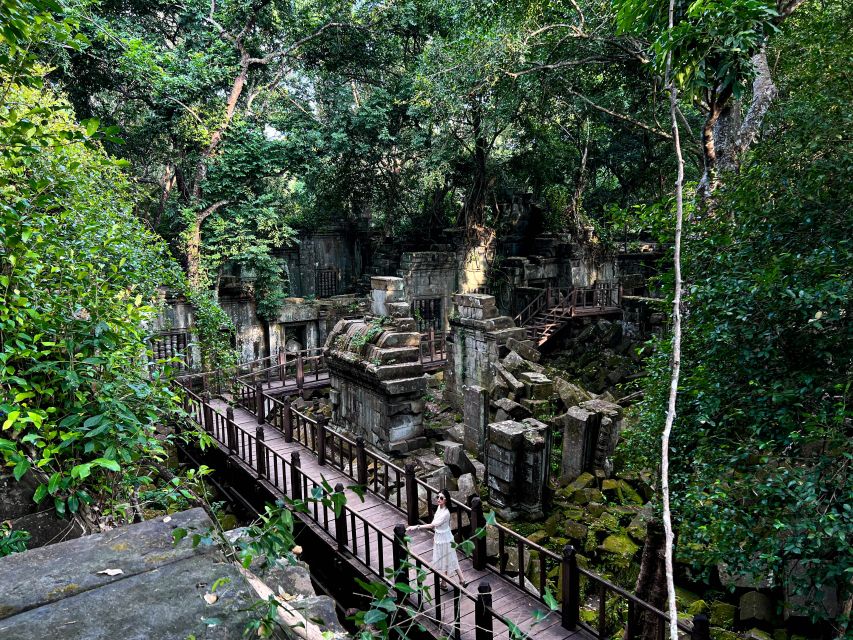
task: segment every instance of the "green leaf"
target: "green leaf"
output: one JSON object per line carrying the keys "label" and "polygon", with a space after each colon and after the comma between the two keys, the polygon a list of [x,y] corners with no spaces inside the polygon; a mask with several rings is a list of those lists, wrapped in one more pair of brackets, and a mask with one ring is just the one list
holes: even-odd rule
{"label": "green leaf", "polygon": [[15,410],[8,413],[7,417],[3,424],[2,429],[5,430],[11,427],[16,421],[20,415],[20,411]]}
{"label": "green leaf", "polygon": [[184,538],[188,535],[187,529],[178,527],[173,530],[172,535],[173,540],[173,544],[177,544]]}
{"label": "green leaf", "polygon": [[369,625],[376,624],[386,620],[388,616],[385,612],[376,609],[372,609],[365,613],[364,620],[364,624]]}
{"label": "green leaf", "polygon": [[13,470],[13,474],[16,480],[20,481],[22,477],[26,474],[30,467],[30,462],[26,458],[22,458],[15,466]]}
{"label": "green leaf", "polygon": [[100,123],[97,118],[91,118],[81,122],[85,127],[87,137],[92,137],[98,129]]}
{"label": "green leaf", "polygon": [[41,503],[48,493],[48,488],[46,484],[41,484],[36,488],[33,499],[36,504]]}
{"label": "green leaf", "polygon": [[61,476],[59,472],[54,472],[51,476],[48,483],[47,488],[49,494],[53,495],[58,491],[61,480]]}
{"label": "green leaf", "polygon": [[115,460],[111,460],[106,458],[97,458],[90,464],[102,467],[114,472],[119,472],[121,469],[120,465]]}

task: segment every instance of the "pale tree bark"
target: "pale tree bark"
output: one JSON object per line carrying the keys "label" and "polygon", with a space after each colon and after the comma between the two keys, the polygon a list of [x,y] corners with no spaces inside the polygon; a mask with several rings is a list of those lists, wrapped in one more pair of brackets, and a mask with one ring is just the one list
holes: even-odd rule
{"label": "pale tree bark", "polygon": [[[752,85],[752,92],[749,105],[746,109],[746,114],[742,117],[743,106],[739,100],[733,100],[731,86],[721,90],[712,89],[708,96],[708,113],[703,128],[703,147],[704,171],[698,187],[699,209],[703,211],[713,210],[713,194],[724,179],[726,174],[738,171],[745,154],[759,135],[765,116],[778,92],[768,63],[766,47],[762,47],[750,57],[755,73]],[[777,15],[774,24],[779,25],[803,4],[806,0],[776,0]]]}
{"label": "pale tree bark", "polygon": [[[674,246],[673,344],[672,361],[669,395],[661,446],[661,485],[665,542],[665,567],[670,636],[671,640],[678,640],[677,615],[674,582],[673,557],[674,536],[671,516],[669,478],[669,444],[676,413],[676,402],[680,371],[681,343],[681,303],[682,293],[681,260],[681,241],[683,217],[683,195],[684,161],[681,150],[678,120],[678,92],[672,72],[672,53],[668,52],[666,64],[666,82],[670,95],[670,111],[673,140],[677,163],[677,179],[675,184],[676,202],[676,220]],[[675,0],[670,0],[668,30],[673,31]]]}

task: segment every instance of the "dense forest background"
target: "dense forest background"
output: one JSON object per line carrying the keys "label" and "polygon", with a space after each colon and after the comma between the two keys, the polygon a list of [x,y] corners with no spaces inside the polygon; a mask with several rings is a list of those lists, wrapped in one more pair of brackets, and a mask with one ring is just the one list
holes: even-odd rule
{"label": "dense forest background", "polygon": [[[18,478],[33,467],[45,475],[36,497],[74,514],[92,503],[117,522],[126,517],[135,492],[150,478],[149,460],[164,455],[154,427],[176,407],[167,385],[134,365],[145,349],[143,322],[154,313],[159,285],[182,289],[195,303],[211,360],[222,350],[222,316],[210,292],[220,270],[229,260],[255,269],[273,306],[288,290],[274,251],[302,229],[367,218],[390,238],[426,243],[442,227],[461,226],[472,236],[501,226],[497,203],[522,190],[546,205],[551,229],[572,232],[591,226],[604,242],[642,232],[665,242],[672,239],[675,156],[663,67],[667,54],[673,61],[689,196],[685,227],[682,378],[671,453],[678,556],[703,574],[723,560],[732,572],[773,576],[776,583],[815,600],[811,612],[845,630],[853,596],[851,433],[851,208],[853,201],[853,4],[840,0],[676,0],[675,26],[667,28],[668,2],[656,0],[585,0],[506,2],[480,0],[300,1],[0,0],[0,241],[0,420],[0,450]],[[638,420],[625,446],[626,465],[657,469],[670,359],[668,339],[660,340]],[[814,595],[833,588],[847,607],[824,611]]]}

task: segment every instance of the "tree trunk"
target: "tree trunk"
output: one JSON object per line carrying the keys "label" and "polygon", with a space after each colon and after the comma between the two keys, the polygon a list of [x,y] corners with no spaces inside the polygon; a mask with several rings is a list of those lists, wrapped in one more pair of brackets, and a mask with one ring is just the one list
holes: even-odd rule
{"label": "tree trunk", "polygon": [[[202,193],[202,184],[206,178],[207,164],[208,160],[214,156],[232,119],[238,102],[248,77],[249,57],[244,51],[241,56],[240,70],[235,78],[227,100],[225,116],[219,127],[213,134],[207,147],[197,161],[194,173],[191,194],[191,203],[198,208]],[[194,289],[202,286],[203,278],[200,260],[201,234],[201,228],[205,219],[218,208],[227,202],[222,201],[203,210],[197,210],[195,217],[187,233],[186,256],[189,282]]]}
{"label": "tree trunk", "polygon": [[[647,534],[643,549],[639,574],[636,582],[635,593],[637,597],[661,610],[665,608],[667,592],[665,566],[665,541],[662,523],[656,519],[648,523]],[[643,609],[638,607],[633,612],[632,628],[636,630],[635,639],[640,640],[657,640],[659,620],[656,616]]]}
{"label": "tree trunk", "polygon": [[473,109],[472,121],[474,140],[473,169],[473,176],[471,192],[465,203],[465,216],[466,226],[469,231],[482,226],[485,222],[484,215],[487,184],[487,170],[486,166],[487,156],[485,134],[483,130],[482,111],[480,104],[476,103]]}
{"label": "tree trunk", "polygon": [[725,178],[725,174],[738,171],[745,154],[756,139],[763,123],[764,118],[778,92],[772,77],[767,58],[766,52],[763,48],[751,58],[756,74],[753,82],[750,103],[745,116],[741,117],[742,107],[740,101],[733,101],[731,91],[715,94],[710,101],[708,114],[703,127],[703,143],[704,171],[699,187],[700,211],[713,211],[713,194]]}

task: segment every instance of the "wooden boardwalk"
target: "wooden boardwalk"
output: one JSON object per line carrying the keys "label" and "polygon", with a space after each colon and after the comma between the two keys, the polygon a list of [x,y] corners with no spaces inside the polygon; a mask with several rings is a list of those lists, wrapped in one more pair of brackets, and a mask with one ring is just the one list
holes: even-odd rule
{"label": "wooden boardwalk", "polygon": [[[437,489],[416,477],[414,465],[399,466],[366,446],[362,438],[351,439],[329,427],[323,414],[311,417],[295,409],[289,400],[267,392],[259,379],[254,386],[237,378],[234,396],[202,397],[179,382],[187,414],[214,439],[231,460],[272,493],[295,500],[306,500],[305,516],[338,554],[361,566],[365,573],[386,584],[414,619],[438,636],[453,638],[482,640],[523,638],[610,638],[623,630],[626,638],[663,636],[668,615],[578,564],[574,548],[567,544],[560,555],[533,542],[509,528],[485,517],[479,497],[473,497],[467,505],[453,500],[451,523],[457,542],[465,541],[474,550],[460,560],[467,584],[459,585],[455,576],[443,576],[431,566],[432,536],[422,531],[407,538],[404,525],[430,521]],[[496,545],[490,552],[483,531],[489,532]],[[595,618],[593,625],[581,619],[582,609]],[[610,609],[615,606],[627,611],[627,620]],[[451,584],[448,590],[436,588],[442,578]],[[556,605],[557,611],[549,611],[545,601]],[[679,622],[679,629],[689,633],[691,628]],[[411,589],[398,587],[409,582]]]}
{"label": "wooden boardwalk", "polygon": [[[491,589],[494,637],[508,640],[514,637],[505,621],[510,621],[530,637],[548,639],[593,638],[587,631],[573,631],[562,628],[560,611],[550,613],[537,622],[548,609],[540,602],[490,571],[475,571],[470,558],[462,558],[461,564],[468,586],[462,587],[451,578],[451,589],[435,589],[439,576],[430,570],[432,535],[426,532],[414,532],[409,543],[410,584],[415,587],[418,568],[422,573],[422,596],[408,603],[419,622],[436,635],[469,639],[475,639],[475,608],[479,585],[488,583]],[[203,427],[207,421],[214,427],[210,431],[221,447],[235,457],[248,473],[262,476],[284,497],[300,497],[296,484],[301,484],[301,497],[309,496],[314,487],[342,485],[346,487],[354,484],[352,478],[330,464],[320,465],[317,456],[308,448],[297,441],[286,442],[284,434],[272,425],[263,424],[263,440],[259,448],[257,435],[259,426],[256,415],[240,407],[233,408],[233,422],[223,421],[220,417],[230,415],[228,401],[213,398],[209,403],[211,415],[205,418],[204,411],[192,412]],[[369,491],[361,500],[353,490],[345,488],[346,504],[341,517],[336,518],[332,508],[317,502],[310,503],[308,516],[318,525],[331,547],[348,554],[378,578],[388,576],[394,565],[394,527],[406,523],[405,512]],[[293,453],[299,456],[298,479],[294,482]],[[229,448],[227,429],[233,424]],[[264,469],[258,473],[258,460]]]}

